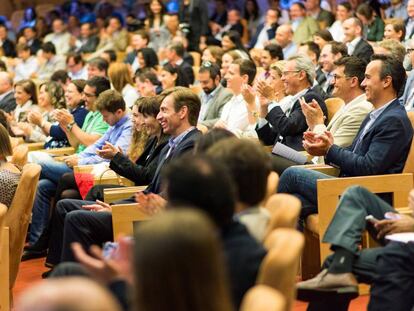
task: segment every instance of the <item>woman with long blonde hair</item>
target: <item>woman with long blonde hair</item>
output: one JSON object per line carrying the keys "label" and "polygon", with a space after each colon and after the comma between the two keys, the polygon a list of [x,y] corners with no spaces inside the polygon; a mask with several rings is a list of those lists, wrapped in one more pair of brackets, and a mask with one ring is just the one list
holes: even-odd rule
{"label": "woman with long blonde hair", "polygon": [[121,93],[125,101],[128,108],[131,108],[139,97],[137,90],[133,87],[134,83],[132,77],[132,73],[129,65],[124,63],[116,62],[110,65],[108,72],[108,76],[112,85],[114,89]]}

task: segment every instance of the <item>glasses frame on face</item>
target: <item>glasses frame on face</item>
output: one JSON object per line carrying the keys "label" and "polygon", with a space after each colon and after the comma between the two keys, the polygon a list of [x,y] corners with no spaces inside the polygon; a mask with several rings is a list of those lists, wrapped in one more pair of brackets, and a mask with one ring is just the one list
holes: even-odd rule
{"label": "glasses frame on face", "polygon": [[298,73],[302,71],[300,70],[287,70],[282,72],[282,76],[286,76],[291,73]]}
{"label": "glasses frame on face", "polygon": [[343,76],[335,74],[332,75],[332,76],[332,81],[336,81],[339,77],[339,79],[344,78],[346,79],[344,80],[348,80],[353,78],[345,75]]}

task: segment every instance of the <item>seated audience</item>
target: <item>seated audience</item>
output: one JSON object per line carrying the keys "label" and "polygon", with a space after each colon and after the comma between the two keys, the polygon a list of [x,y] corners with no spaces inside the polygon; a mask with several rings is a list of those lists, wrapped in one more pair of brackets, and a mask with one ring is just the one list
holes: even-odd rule
{"label": "seated audience", "polygon": [[56,55],[56,50],[54,44],[51,42],[42,43],[41,50],[42,51],[41,56],[42,60],[40,61],[40,65],[37,72],[33,74],[31,78],[36,78],[45,81],[49,79],[55,71],[59,70],[63,70],[66,68],[66,64],[64,56],[60,55]]}
{"label": "seated audience", "polygon": [[221,82],[224,87],[226,87],[226,82],[227,84],[225,77],[227,73],[231,63],[232,63],[236,60],[241,58],[240,54],[233,50],[234,51],[231,51],[224,53],[222,60],[221,69],[221,74],[222,80]]}
{"label": "seated audience", "polygon": [[395,40],[399,42],[403,42],[405,38],[405,26],[403,21],[398,19],[390,19],[385,21],[384,35],[384,39],[390,39]]}
{"label": "seated audience", "polygon": [[[189,85],[194,83],[194,72],[192,66],[183,59],[184,53],[184,46],[180,43],[171,43],[171,44],[167,46],[167,48],[166,53],[169,64],[180,69],[183,74],[183,80],[184,78],[186,84]],[[181,85],[176,85],[179,86]]]}
{"label": "seated audience", "polygon": [[29,45],[23,44],[18,44],[16,48],[17,53],[18,57],[15,65],[13,69],[14,73],[14,81],[17,82],[24,79],[28,79],[34,75],[39,69],[39,64],[37,58],[31,54]]}
{"label": "seated audience", "polygon": [[255,33],[251,38],[249,45],[249,48],[263,49],[268,41],[272,40],[275,36],[278,25],[277,23],[280,16],[280,11],[276,8],[270,8],[266,11],[265,20],[263,23],[259,24]]}
{"label": "seated audience", "polygon": [[[305,132],[303,146],[312,155],[325,156],[325,162],[340,169],[340,177],[400,173],[404,166],[410,147],[413,135],[413,129],[404,108],[397,99],[397,95],[405,80],[405,71],[401,63],[392,56],[382,55],[375,55],[366,68],[364,81],[361,85],[365,88],[366,99],[374,105],[374,110],[365,118],[358,133],[351,146],[345,148],[334,145],[332,133],[326,131],[322,135],[310,132]],[[292,193],[302,201],[301,221],[309,215],[317,212],[317,201],[316,180],[333,177],[322,173],[307,169],[290,167],[281,175],[278,191],[282,193]],[[388,195],[383,198],[389,200]]]}
{"label": "seated audience", "polygon": [[234,133],[239,136],[243,136],[243,132],[248,132],[249,128],[249,112],[247,106],[255,106],[257,102],[247,103],[242,93],[245,88],[252,85],[256,74],[256,67],[252,61],[243,59],[239,59],[231,63],[225,78],[227,82],[227,86],[233,94],[231,98],[224,106],[219,120],[214,125],[214,127],[224,128]]}
{"label": "seated audience", "polygon": [[346,43],[348,48],[348,54],[354,56],[359,57],[367,63],[369,62],[371,57],[373,53],[373,49],[369,43],[362,38],[363,34],[363,24],[357,17],[352,17],[347,19],[343,22],[344,38],[344,43]]}
{"label": "seated audience", "polygon": [[201,106],[199,117],[198,121],[200,125],[205,126],[204,131],[213,127],[213,125],[220,119],[224,105],[229,101],[232,96],[232,94],[220,84],[221,78],[220,67],[214,63],[207,66],[208,63],[204,63],[199,70],[198,80],[202,89],[202,93],[200,94]]}
{"label": "seated audience", "polygon": [[66,58],[66,65],[70,79],[74,80],[77,79],[84,79],[84,80],[88,79],[88,72],[86,68],[85,63],[81,55],[82,54],[73,53],[69,53]]}
{"label": "seated audience", "polygon": [[135,75],[135,84],[139,94],[142,97],[154,96],[158,94],[162,91],[161,88],[161,84],[157,77],[156,73],[153,72],[153,70],[148,68],[138,72]]}
{"label": "seated audience", "polygon": [[377,45],[373,47],[375,54],[380,54],[389,55],[393,56],[399,60],[399,61],[404,62],[404,61],[406,54],[406,50],[403,44],[395,40],[389,39],[385,39],[385,40],[378,42],[377,41]]}
{"label": "seated audience", "polygon": [[319,30],[314,33],[313,38],[313,42],[315,42],[319,47],[322,50],[325,45],[329,42],[333,41],[333,38],[331,34],[328,30],[324,29],[326,30]]}
{"label": "seated audience", "polygon": [[48,42],[52,42],[55,47],[57,56],[58,55],[62,55],[66,54],[69,50],[70,47],[69,44],[71,38],[71,34],[66,30],[66,26],[62,18],[57,18],[53,20],[52,25],[52,31],[50,34],[46,35],[43,41],[44,43]]}
{"label": "seated audience", "polygon": [[13,112],[16,107],[16,101],[14,97],[13,86],[13,80],[11,76],[8,72],[0,72],[0,109],[1,109],[6,112],[9,113]]}
{"label": "seated audience", "polygon": [[[93,204],[93,210],[98,209],[105,211],[110,210],[110,206],[104,203],[96,204],[92,201],[86,201],[65,199],[59,201],[52,216],[51,222],[51,231],[49,245],[49,249],[46,261],[48,265],[53,266],[62,261],[69,261],[73,260],[73,255],[69,246],[71,242],[78,241],[82,241],[84,248],[88,248],[92,244],[99,244],[113,239],[111,226],[112,222],[110,213],[96,213],[93,211],[87,211],[87,216],[82,213],[82,206],[86,204]],[[170,142],[161,151],[155,174],[151,182],[146,189],[146,193],[153,193],[157,194],[161,192],[161,176],[162,168],[172,159],[180,157],[185,153],[193,149],[194,145],[194,141],[198,138],[199,132],[195,127],[197,121],[200,108],[200,102],[198,97],[190,90],[183,88],[173,88],[163,92],[162,96],[164,96],[157,119],[160,123],[164,133],[171,135]],[[74,233],[73,228],[90,227],[87,231]],[[91,243],[83,244],[85,241],[82,235],[86,233],[90,236],[86,239]],[[100,220],[101,228],[97,228],[95,220],[97,216]],[[79,220],[83,223],[80,227]]]}
{"label": "seated audience", "polygon": [[177,86],[182,86],[187,87],[189,86],[188,81],[184,76],[184,74],[181,69],[177,66],[172,65],[168,62],[167,64],[163,66],[159,74],[158,78],[161,84],[162,88],[162,90],[166,90]]}
{"label": "seated audience", "polygon": [[[413,232],[414,220],[413,216],[399,214],[393,207],[363,187],[354,186],[347,189],[343,194],[334,216],[323,238],[323,242],[331,244],[331,249],[334,253],[327,258],[323,266],[323,271],[315,278],[298,283],[299,292],[304,291],[311,292],[330,291],[333,296],[329,307],[333,308],[344,303],[342,298],[338,300],[340,291],[344,286],[348,288],[348,292],[358,293],[357,281],[371,284],[371,295],[369,310],[404,310],[412,308],[413,302],[410,294],[413,290],[410,286],[412,279],[409,274],[412,269],[409,264],[412,259],[410,255],[411,251],[410,243],[392,242],[385,244],[385,237],[391,234],[403,232]],[[366,229],[383,247],[378,247],[367,249],[360,249],[359,245],[361,237]],[[413,200],[414,192],[411,190],[409,197],[409,207],[413,209]],[[319,301],[311,301],[311,307],[320,307]],[[375,222],[365,220],[368,215],[374,216]]]}
{"label": "seated audience", "polygon": [[11,144],[8,131],[4,126],[0,124],[0,184],[0,203],[5,205],[9,208],[11,204],[19,182],[21,175],[21,169],[17,167],[13,164],[8,162],[6,158],[13,154],[13,150]]}
{"label": "seated audience", "polygon": [[7,26],[1,22],[0,27],[0,55],[10,58],[12,58],[16,57],[15,43],[11,40],[9,39]]}
{"label": "seated audience", "polygon": [[292,29],[292,26],[287,24],[283,24],[277,28],[275,38],[275,43],[282,47],[283,51],[284,59],[288,59],[290,57],[295,55],[297,51],[297,46],[294,42],[293,39],[293,35],[294,33]]}
{"label": "seated audience", "polygon": [[[133,121],[135,128],[135,133],[139,134],[139,132],[146,130],[148,139],[143,147],[139,146],[142,151],[136,160],[132,161],[128,156],[124,154],[111,144],[106,144],[100,152],[101,157],[110,160],[109,167],[121,176],[125,177],[134,182],[136,186],[143,185],[148,185],[151,181],[155,173],[161,151],[168,142],[169,135],[164,134],[160,124],[156,119],[158,114],[161,101],[161,97],[143,97],[138,100],[133,107],[132,113],[133,115]],[[103,201],[103,189],[108,188],[108,185],[95,185],[89,192],[85,199],[90,201],[99,200]],[[143,126],[138,122],[142,122],[143,118]],[[110,187],[120,187],[114,185]]]}
{"label": "seated audience", "polygon": [[115,298],[110,295],[109,291],[105,289],[95,281],[92,281],[85,278],[74,277],[72,278],[46,280],[36,284],[32,287],[24,292],[18,299],[15,307],[16,311],[51,310],[61,310],[82,311],[86,310],[93,311],[122,311]]}
{"label": "seated audience", "polygon": [[12,118],[11,127],[13,128],[17,122],[27,122],[28,115],[32,110],[39,111],[39,107],[37,101],[37,91],[35,83],[31,80],[21,80],[16,82],[14,86],[14,96],[17,104],[15,110],[11,114]]}
{"label": "seated audience", "polygon": [[138,49],[136,60],[138,65],[136,69],[133,65],[132,67],[132,71],[135,72],[140,71],[146,69],[152,69],[157,72],[159,63],[158,61],[158,57],[155,51],[151,48],[143,48],[139,50]]}
{"label": "seated audience", "polygon": [[114,89],[119,92],[122,96],[128,108],[131,108],[139,97],[138,91],[134,88],[130,68],[126,63],[112,63],[109,68],[108,72],[108,76]]}
{"label": "seated audience", "polygon": [[260,206],[266,195],[268,177],[271,171],[269,155],[265,151],[261,145],[256,142],[243,139],[232,138],[223,140],[213,145],[206,153],[212,158],[225,165],[236,187],[237,198],[234,218],[246,226],[251,235],[261,242],[264,238],[270,218],[269,212]]}
{"label": "seated audience", "polygon": [[338,3],[336,10],[336,19],[333,24],[329,27],[329,32],[330,32],[332,36],[334,41],[341,42],[343,42],[344,38],[343,23],[344,21],[352,16],[352,8],[349,2],[340,2],[342,3]]}
{"label": "seated audience", "polygon": [[269,44],[261,51],[260,58],[260,64],[264,71],[261,76],[260,78],[266,79],[269,77],[270,73],[270,68],[271,64],[284,59],[282,48],[279,45],[275,44]]}
{"label": "seated audience", "polygon": [[71,50],[77,53],[84,53],[86,54],[95,52],[97,47],[99,43],[99,39],[94,32],[94,25],[90,22],[86,22],[81,24],[80,31],[80,36],[77,38],[73,38],[70,41],[70,50]]}
{"label": "seated audience", "polygon": [[221,41],[221,45],[224,51],[225,52],[234,51],[240,54],[241,58],[246,59],[250,59],[249,53],[248,52],[241,41],[241,36],[235,31],[228,31],[223,34],[223,37]]}
{"label": "seated audience", "polygon": [[[329,11],[328,11],[321,7],[321,1],[319,0],[310,0],[305,2],[305,6],[307,11],[308,16],[310,16],[314,18],[318,23],[321,29],[325,29],[331,26],[335,20],[335,18],[333,14]],[[332,38],[331,40],[328,41],[332,41]]]}
{"label": "seated audience", "polygon": [[218,46],[207,46],[203,51],[201,59],[202,63],[205,62],[215,63],[216,64],[220,67],[221,67],[222,61],[222,59],[224,52],[222,48]]}
{"label": "seated audience", "polygon": [[384,23],[380,17],[376,15],[372,7],[368,3],[364,3],[359,5],[356,11],[356,15],[361,21],[364,26],[363,32],[365,37],[367,41],[372,42],[381,41],[384,35]]}
{"label": "seated audience", "polygon": [[135,72],[139,67],[137,56],[137,53],[140,49],[147,48],[150,41],[150,36],[148,32],[142,29],[135,32],[131,35],[131,42],[126,51],[130,50],[129,51],[125,58],[124,62],[131,65],[133,72]]}
{"label": "seated audience", "polygon": [[312,37],[317,30],[319,29],[319,25],[313,17],[307,15],[305,5],[301,2],[294,2],[290,7],[289,14],[290,12],[291,23],[292,29],[294,33],[293,36],[293,41],[298,45],[304,42],[312,40]]}
{"label": "seated audience", "polygon": [[107,77],[107,72],[109,65],[109,64],[106,60],[101,57],[97,57],[92,59],[87,62],[87,71],[88,79],[90,79],[97,76],[100,77]]}

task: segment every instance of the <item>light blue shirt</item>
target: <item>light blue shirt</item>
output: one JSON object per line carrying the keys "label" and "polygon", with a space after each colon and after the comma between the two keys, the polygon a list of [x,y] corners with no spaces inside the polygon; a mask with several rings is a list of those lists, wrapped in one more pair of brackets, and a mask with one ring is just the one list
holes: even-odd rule
{"label": "light blue shirt", "polygon": [[89,146],[83,151],[78,155],[79,159],[78,165],[94,164],[99,163],[103,161],[109,161],[102,158],[96,154],[96,151],[101,149],[105,144],[106,140],[107,141],[116,146],[121,148],[124,151],[128,150],[129,145],[131,141],[133,127],[129,115],[127,115],[120,119],[114,126],[110,127],[106,133],[97,141],[92,145]]}

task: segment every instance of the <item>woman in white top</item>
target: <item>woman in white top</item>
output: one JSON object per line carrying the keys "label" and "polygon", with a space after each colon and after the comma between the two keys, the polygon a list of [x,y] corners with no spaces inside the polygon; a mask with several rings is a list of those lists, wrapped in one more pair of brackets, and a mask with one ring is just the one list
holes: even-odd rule
{"label": "woman in white top", "polygon": [[66,108],[64,93],[63,88],[56,82],[50,81],[41,84],[39,89],[38,104],[42,112],[32,111],[28,114],[28,120],[30,124],[26,122],[21,122],[16,125],[22,130],[27,141],[36,142],[45,142],[50,134],[50,129],[54,123],[53,113],[54,109]]}
{"label": "woman in white top", "polygon": [[123,97],[128,108],[131,108],[139,97],[139,95],[133,84],[132,74],[129,66],[124,63],[117,62],[111,64],[108,71],[108,75],[112,85],[115,90],[122,94],[122,98]]}
{"label": "woman in white top", "polygon": [[14,95],[17,105],[15,110],[12,116],[15,122],[26,122],[28,113],[32,110],[39,111],[39,107],[37,105],[37,96],[36,87],[35,83],[31,80],[20,80],[15,84],[14,89]]}
{"label": "woman in white top", "polygon": [[344,34],[342,24],[345,20],[352,16],[352,8],[349,2],[345,2],[338,4],[338,5],[336,13],[336,21],[332,24],[328,30],[330,31],[334,40],[339,42],[343,42],[344,38]]}

